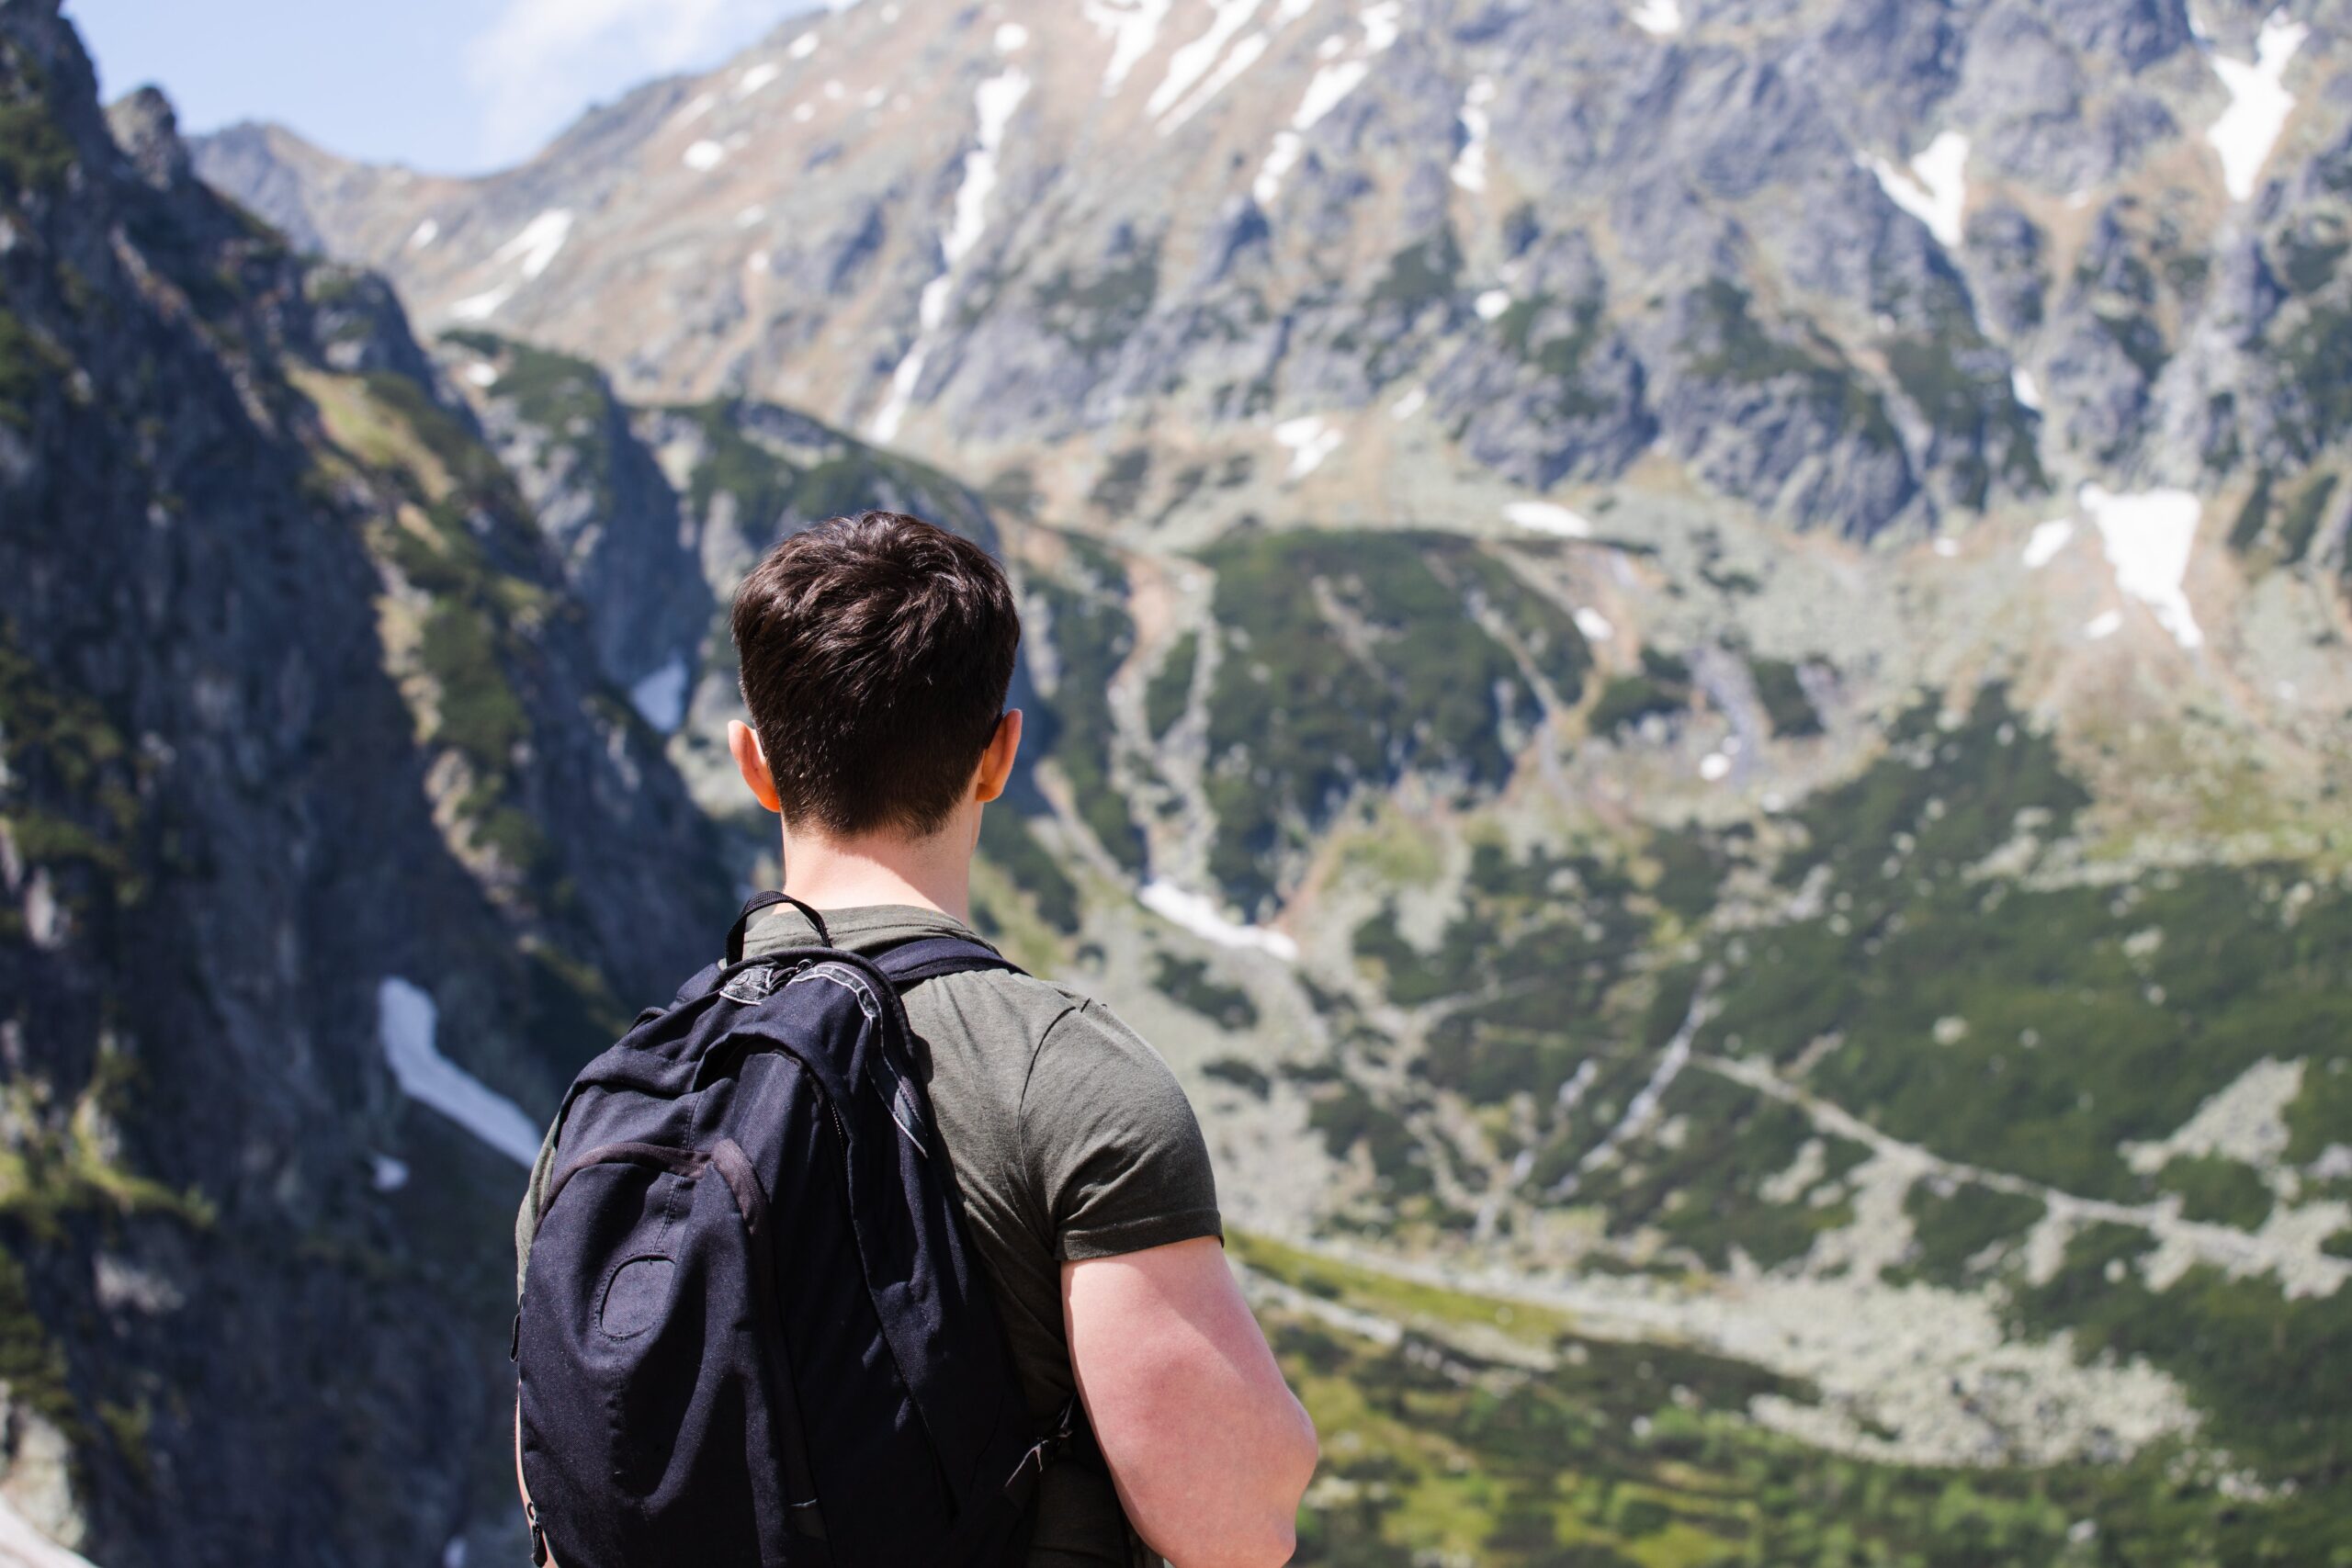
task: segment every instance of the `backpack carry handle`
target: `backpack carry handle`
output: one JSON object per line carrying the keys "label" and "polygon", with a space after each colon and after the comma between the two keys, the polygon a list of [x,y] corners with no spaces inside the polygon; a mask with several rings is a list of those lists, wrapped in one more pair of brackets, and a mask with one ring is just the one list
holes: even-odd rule
{"label": "backpack carry handle", "polygon": [[746,901],[729,931],[725,950],[725,964],[730,966],[740,962],[750,924],[762,910],[788,904],[808,919],[817,933],[820,942],[829,947],[833,945],[822,917],[813,907],[782,891],[771,890],[755,894]]}

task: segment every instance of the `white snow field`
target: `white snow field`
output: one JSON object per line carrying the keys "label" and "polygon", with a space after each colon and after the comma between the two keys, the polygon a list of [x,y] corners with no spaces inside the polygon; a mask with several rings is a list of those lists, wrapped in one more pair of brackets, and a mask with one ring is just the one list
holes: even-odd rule
{"label": "white snow field", "polygon": [[437,1009],[428,993],[403,977],[388,976],[379,986],[378,1009],[379,1043],[397,1085],[406,1096],[448,1117],[492,1148],[528,1168],[536,1162],[543,1131],[513,1101],[500,1095],[439,1053],[436,1045]]}

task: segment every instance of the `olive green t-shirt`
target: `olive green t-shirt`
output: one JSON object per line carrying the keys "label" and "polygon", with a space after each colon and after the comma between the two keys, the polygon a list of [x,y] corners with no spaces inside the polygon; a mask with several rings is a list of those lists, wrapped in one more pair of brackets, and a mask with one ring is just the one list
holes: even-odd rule
{"label": "olive green t-shirt", "polygon": [[[968,1235],[991,1283],[1030,1410],[1041,1421],[1056,1413],[1075,1389],[1061,1306],[1060,1265],[1223,1234],[1209,1157],[1193,1110],[1162,1058],[1100,1003],[1026,975],[988,971],[937,976],[905,990],[909,1023],[929,1049],[931,1105],[964,1200]],[[1046,1472],[1036,1506],[1029,1562],[1035,1568],[1153,1562],[1134,1539],[1108,1479],[1093,1465],[1066,1462]],[[866,953],[925,935],[975,936],[953,917],[914,906],[876,906],[821,912],[833,946]],[[820,941],[806,917],[787,905],[756,916],[744,942],[746,958]],[[517,1221],[518,1276],[552,1164],[556,1130],[550,1128]]]}

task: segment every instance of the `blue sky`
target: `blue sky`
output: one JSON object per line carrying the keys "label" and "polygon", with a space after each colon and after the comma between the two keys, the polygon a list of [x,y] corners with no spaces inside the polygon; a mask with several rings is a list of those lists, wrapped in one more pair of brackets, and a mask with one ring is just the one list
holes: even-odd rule
{"label": "blue sky", "polygon": [[441,172],[472,172],[520,161],[590,104],[608,100],[648,77],[714,63],[810,4],[808,0],[402,0],[395,5],[334,0],[66,0],[66,13],[82,31],[109,99],[148,82],[159,84],[174,98],[187,130],[205,130],[244,118],[275,119],[336,152]]}

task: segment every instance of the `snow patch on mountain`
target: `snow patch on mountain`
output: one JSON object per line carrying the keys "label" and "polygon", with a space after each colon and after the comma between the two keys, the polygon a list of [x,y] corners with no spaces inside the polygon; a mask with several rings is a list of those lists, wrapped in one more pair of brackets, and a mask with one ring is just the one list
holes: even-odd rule
{"label": "snow patch on mountain", "polygon": [[942,239],[943,267],[922,290],[919,305],[919,333],[915,343],[894,371],[885,400],[870,426],[874,439],[884,444],[895,439],[926,364],[932,337],[944,323],[957,268],[986,231],[988,204],[999,181],[998,160],[1007,128],[1032,86],[1030,77],[1017,67],[981,82],[975,92],[976,144],[967,154],[948,230]]}
{"label": "snow patch on mountain", "polygon": [[2205,640],[2182,586],[2201,516],[2201,503],[2192,492],[2177,490],[2159,490],[2131,495],[2117,495],[2095,484],[2086,484],[2080,493],[2080,504],[2098,528],[2121,592],[2145,604],[2183,649],[2196,649]]}
{"label": "snow patch on mountain", "polygon": [[685,149],[681,161],[687,168],[698,172],[707,172],[718,166],[727,157],[727,150],[721,142],[707,139],[696,141]]}
{"label": "snow patch on mountain", "polygon": [[407,247],[412,251],[422,251],[434,243],[439,233],[439,225],[435,219],[428,217],[420,221],[410,236]]}
{"label": "snow patch on mountain", "polygon": [[1344,437],[1339,431],[1329,428],[1321,417],[1309,415],[1289,421],[1274,427],[1275,440],[1293,454],[1287,478],[1297,479],[1311,473],[1343,444]]}
{"label": "snow patch on mountain", "polygon": [[1969,138],[1961,132],[1947,130],[1939,134],[1901,171],[1882,158],[1868,155],[1862,159],[1892,202],[1925,224],[1939,243],[1950,249],[1961,244],[1967,192],[1965,171],[1970,151]]}
{"label": "snow patch on mountain", "polygon": [[1216,71],[1193,94],[1160,120],[1160,134],[1170,134],[1188,121],[1264,55],[1271,43],[1268,34],[1261,30],[1242,38],[1218,65]]}
{"label": "snow patch on mountain", "polygon": [[1481,75],[1470,83],[1456,116],[1465,139],[1450,173],[1454,186],[1476,194],[1487,190],[1487,147],[1491,126],[1489,107],[1498,92],[1492,78]]}
{"label": "snow patch on mountain", "polygon": [[1351,95],[1370,73],[1370,59],[1357,58],[1329,62],[1319,67],[1310,81],[1285,130],[1278,132],[1252,184],[1252,196],[1261,209],[1274,201],[1289,171],[1295,167],[1304,150],[1304,135]]}
{"label": "snow patch on mountain", "polygon": [[1222,946],[1264,952],[1286,963],[1295,961],[1299,953],[1295,941],[1284,932],[1232,920],[1205,895],[1189,891],[1165,880],[1155,879],[1145,883],[1137,897],[1146,908],[1194,935]]}
{"label": "snow patch on mountain", "polygon": [[630,690],[632,705],[650,726],[664,735],[673,734],[684,721],[690,685],[690,674],[684,655],[675,655],[666,663],[637,682]]}
{"label": "snow patch on mountain", "polygon": [[2212,68],[2232,97],[2230,106],[2209,130],[2208,139],[2221,159],[2226,188],[2234,201],[2248,199],[2297,100],[2282,86],[2285,71],[2310,34],[2307,26],[2290,17],[2283,9],[2271,13],[2257,35],[2256,60],[2250,63],[2216,53],[2210,58]]}
{"label": "snow patch on mountain", "polygon": [[2075,525],[2070,519],[2057,519],[2040,524],[2032,530],[2021,558],[2027,570],[2038,570],[2045,567],[2060,554],[2075,535]]}
{"label": "snow patch on mountain", "polygon": [[1176,49],[1170,57],[1166,74],[1146,101],[1146,113],[1156,120],[1161,118],[1182,102],[1217,63],[1230,44],[1261,7],[1262,0],[1210,0],[1212,17],[1206,29],[1198,37]]}
{"label": "snow patch on mountain", "polygon": [[1506,520],[1522,528],[1560,537],[1581,539],[1591,537],[1592,530],[1589,522],[1579,513],[1555,503],[1538,502],[1519,502],[1507,504],[1502,510]]}
{"label": "snow patch on mountain", "polygon": [[488,258],[492,267],[514,263],[519,278],[457,301],[451,308],[451,315],[460,320],[485,320],[511,299],[521,282],[532,281],[544,274],[566,244],[573,227],[573,214],[567,209],[553,209],[541,212]]}
{"label": "snow patch on mountain", "polygon": [[378,995],[379,1043],[397,1085],[406,1096],[448,1117],[486,1144],[528,1168],[537,1162],[541,1131],[512,1100],[501,1096],[438,1052],[436,1044],[437,1009],[429,994],[403,977],[388,976],[379,985]]}
{"label": "snow patch on mountain", "polygon": [[1370,73],[1371,62],[1362,58],[1323,65],[1311,80],[1292,121],[1294,129],[1303,131],[1313,127],[1353,93]]}
{"label": "snow patch on mountain", "polygon": [[1082,14],[1112,45],[1112,52],[1105,66],[1101,90],[1104,96],[1115,96],[1136,64],[1151,51],[1172,0],[1083,0]]}
{"label": "snow patch on mountain", "polygon": [[1304,149],[1303,138],[1295,130],[1286,130],[1277,133],[1252,183],[1252,199],[1261,209],[1272,206],[1278,197],[1288,174],[1296,164]]}
{"label": "snow patch on mountain", "polygon": [[1679,0],[1642,0],[1630,16],[1630,20],[1637,27],[1655,37],[1670,37],[1679,34],[1686,26]]}
{"label": "snow patch on mountain", "polygon": [[1589,606],[1577,608],[1572,618],[1579,631],[1589,641],[1602,642],[1612,640],[1614,634],[1613,625],[1598,610]]}
{"label": "snow patch on mountain", "polygon": [[2043,401],[2037,379],[2030,370],[2021,367],[2012,368],[2011,378],[2013,395],[2018,404],[2029,411],[2039,413],[2043,410]]}
{"label": "snow patch on mountain", "polygon": [[739,101],[752,96],[777,80],[782,75],[782,66],[773,62],[763,62],[745,70],[737,80],[733,95]]}
{"label": "snow patch on mountain", "polygon": [[0,1496],[0,1568],[96,1568],[89,1560],[55,1543],[35,1528],[6,1496]]}

